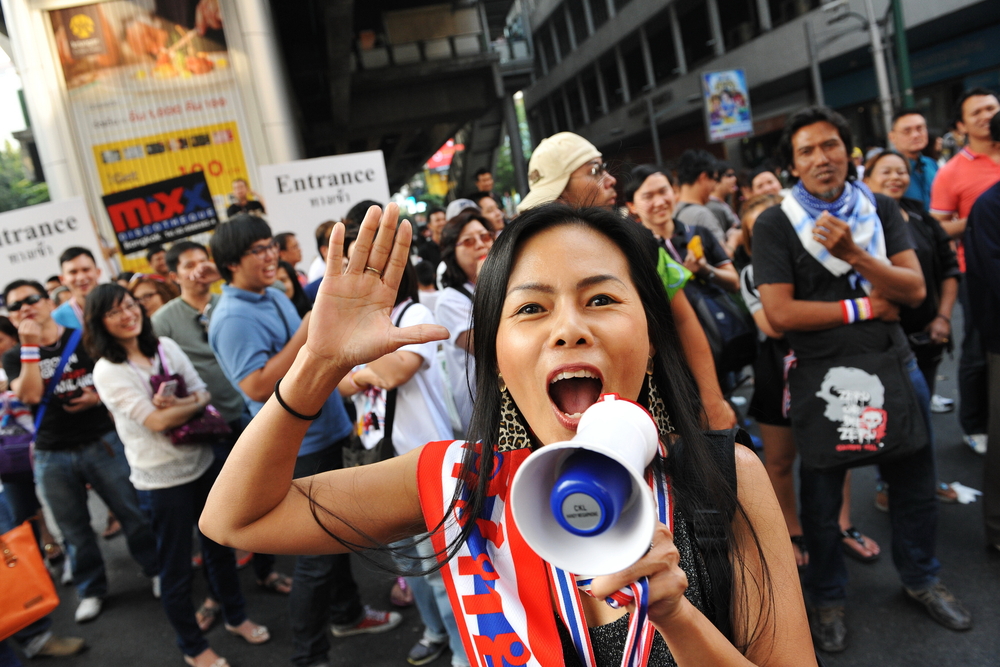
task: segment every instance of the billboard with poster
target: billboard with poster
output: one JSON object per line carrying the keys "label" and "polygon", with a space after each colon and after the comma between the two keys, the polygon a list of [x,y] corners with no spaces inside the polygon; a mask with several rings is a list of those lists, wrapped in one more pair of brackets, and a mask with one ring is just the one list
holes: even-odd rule
{"label": "billboard with poster", "polygon": [[[88,185],[102,197],[201,171],[215,210],[223,214],[230,202],[233,180],[249,180],[252,173],[244,143],[245,116],[228,54],[222,20],[215,3],[196,0],[115,0],[48,11],[69,104],[74,138],[85,163]],[[138,239],[133,238],[122,262],[124,270],[145,270],[146,264]],[[109,219],[102,217],[102,230],[107,238],[119,238]],[[207,234],[196,240],[208,242]]]}
{"label": "billboard with poster", "polygon": [[708,142],[714,143],[753,135],[753,124],[750,106],[750,99],[744,70],[736,69],[716,72],[706,72],[701,75]]}
{"label": "billboard with poster", "polygon": [[124,255],[145,250],[152,245],[160,245],[214,230],[219,221],[210,195],[205,177],[202,172],[193,172],[179,177],[103,196],[103,200],[120,249]]}

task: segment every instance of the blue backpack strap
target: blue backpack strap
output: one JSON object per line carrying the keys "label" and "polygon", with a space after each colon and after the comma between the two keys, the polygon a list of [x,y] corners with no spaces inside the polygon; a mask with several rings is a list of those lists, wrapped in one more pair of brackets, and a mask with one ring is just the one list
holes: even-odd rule
{"label": "blue backpack strap", "polygon": [[44,394],[39,404],[35,419],[34,428],[37,433],[47,408],[47,406],[63,374],[69,359],[77,347],[82,337],[82,329],[74,329],[72,334],[64,349],[61,357],[53,375],[46,386]]}

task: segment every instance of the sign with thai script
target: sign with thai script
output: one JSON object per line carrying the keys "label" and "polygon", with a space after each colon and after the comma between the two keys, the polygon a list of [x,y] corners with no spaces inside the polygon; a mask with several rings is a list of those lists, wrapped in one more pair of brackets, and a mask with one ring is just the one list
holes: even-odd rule
{"label": "sign with thai script", "polygon": [[371,200],[383,206],[388,203],[390,195],[386,170],[382,152],[378,150],[366,152],[301,160],[282,164],[264,165],[259,168],[259,191],[267,206],[266,217],[274,233],[295,232],[303,252],[303,261],[299,268],[306,268],[318,254],[315,243],[311,242],[318,226],[328,220],[340,221],[354,205],[365,200]]}
{"label": "sign with thai script", "polygon": [[750,99],[744,69],[731,70],[705,73],[701,74],[708,140],[711,143],[753,135],[753,124],[750,106]]}
{"label": "sign with thai script", "polygon": [[103,201],[123,255],[139,251],[153,245],[162,244],[214,230],[219,221],[204,174],[200,171],[192,173],[104,196]]}
{"label": "sign with thai script", "polygon": [[43,283],[49,276],[60,273],[59,256],[64,250],[72,246],[85,247],[92,251],[96,257],[101,258],[101,245],[86,205],[81,197],[51,202],[0,213],[0,275],[4,276],[4,283],[17,279],[32,279]]}

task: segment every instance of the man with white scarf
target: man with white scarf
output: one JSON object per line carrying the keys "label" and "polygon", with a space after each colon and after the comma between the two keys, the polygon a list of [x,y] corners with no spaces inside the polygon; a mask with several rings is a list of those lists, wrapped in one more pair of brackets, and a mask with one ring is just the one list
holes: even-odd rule
{"label": "man with white scarf", "polygon": [[[873,193],[859,181],[848,154],[853,142],[845,118],[826,107],[808,107],[791,116],[779,145],[790,174],[799,180],[781,205],[762,212],[754,228],[754,271],[766,317],[777,331],[784,332],[799,362],[788,376],[803,372],[803,364],[829,361],[832,370],[855,355],[895,355],[901,363],[899,383],[909,376],[913,393],[896,386],[898,394],[910,394],[918,405],[904,404],[918,421],[922,415],[929,436],[929,392],[898,322],[900,305],[915,307],[926,297],[922,273],[899,208],[893,200]],[[889,483],[894,562],[907,595],[923,605],[934,620],[955,631],[971,628],[971,616],[938,580],[940,565],[935,556],[937,513],[934,453],[928,436],[926,446],[879,464],[882,477]],[[839,518],[845,467],[818,470],[801,466],[801,520],[810,560],[803,582],[813,636],[819,649],[832,652],[846,649],[844,610],[848,577],[843,558]],[[807,430],[796,427],[809,419],[795,408],[810,399],[791,391],[791,416],[800,452],[810,445]]]}

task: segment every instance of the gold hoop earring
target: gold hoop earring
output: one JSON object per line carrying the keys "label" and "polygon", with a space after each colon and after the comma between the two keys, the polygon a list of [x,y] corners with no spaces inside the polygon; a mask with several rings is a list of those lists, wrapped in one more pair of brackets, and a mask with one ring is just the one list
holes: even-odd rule
{"label": "gold hoop earring", "polygon": [[650,356],[647,361],[646,373],[648,376],[652,376],[654,372],[654,363],[653,358],[654,357]]}
{"label": "gold hoop earring", "polygon": [[498,386],[501,393],[505,392],[507,390],[507,386],[503,378],[502,374],[498,373]]}

